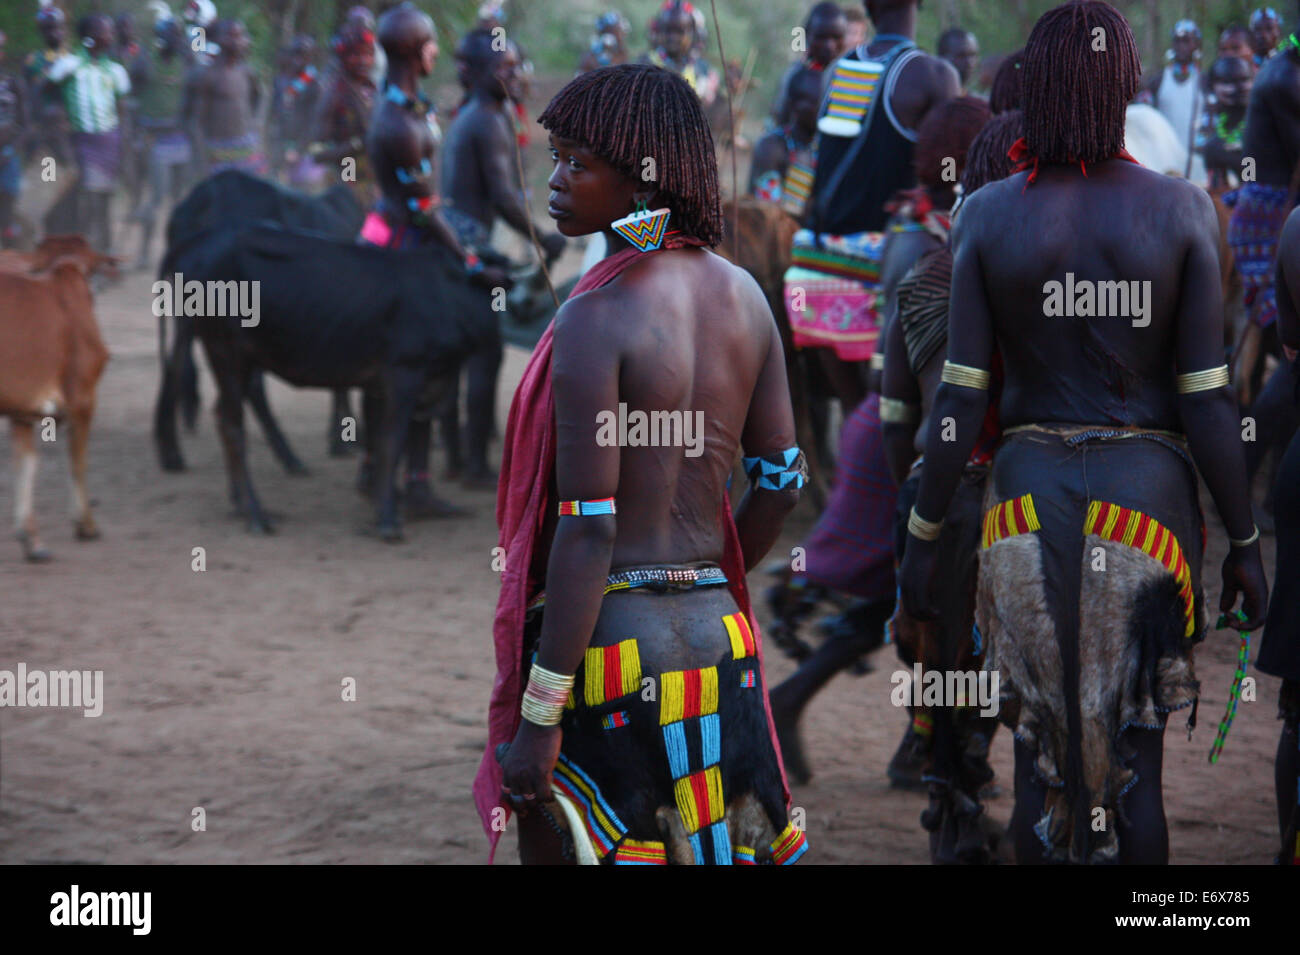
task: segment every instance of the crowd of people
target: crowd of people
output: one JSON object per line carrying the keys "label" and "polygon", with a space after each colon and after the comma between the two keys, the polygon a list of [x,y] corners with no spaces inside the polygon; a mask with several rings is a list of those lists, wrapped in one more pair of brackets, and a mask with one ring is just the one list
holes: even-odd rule
{"label": "crowd of people", "polygon": [[[1228,536],[1219,626],[1245,633],[1267,624],[1257,667],[1283,679],[1276,779],[1282,860],[1296,858],[1300,627],[1284,603],[1268,604],[1259,534],[1277,533],[1279,581],[1294,582],[1300,551],[1296,386],[1300,283],[1300,43],[1270,7],[1222,31],[1213,65],[1199,69],[1201,29],[1189,19],[1175,24],[1165,67],[1145,79],[1128,21],[1100,0],[1071,0],[1043,15],[1021,49],[1002,58],[982,96],[979,40],[957,25],[937,36],[934,56],[917,45],[917,0],[816,3],[802,24],[802,57],[785,72],[751,160],[744,201],[787,218],[792,236],[778,289],[708,251],[724,239],[716,144],[741,147],[726,105],[745,83],[737,64],[711,65],[703,12],[687,0],[664,0],[636,57],[630,22],[617,10],[601,15],[574,77],[540,114],[551,156],[547,228],[531,218],[523,166],[530,68],[499,7],[485,6],[454,52],[462,100],[444,121],[422,88],[440,53],[433,20],[408,2],[352,8],[331,39],[328,66],[305,34],[281,49],[265,105],[243,24],[196,0],[175,15],[160,4],[146,45],[129,16],[86,15],[69,46],[65,13],[46,2],[36,15],[44,47],[9,71],[0,35],[0,238],[20,241],[16,194],[47,159],[61,171],[44,230],[84,232],[104,252],[113,248],[111,197],[125,193],[140,231],[137,265],[149,269],[157,219],[194,181],[229,169],[270,177],[308,193],[342,181],[367,213],[355,241],[397,251],[433,246],[454,256],[493,324],[492,292],[511,283],[492,231],[502,225],[554,262],[570,239],[591,236],[583,275],[534,350],[510,409],[499,474],[490,452],[502,348],[498,335],[463,362],[465,423],[455,396],[418,408],[404,448],[407,513],[448,517],[462,510],[434,493],[428,461],[435,419],[447,445],[449,478],[496,494],[505,567],[493,634],[499,671],[489,710],[490,739],[473,791],[493,847],[515,812],[524,862],[789,863],[805,854],[806,836],[789,814],[787,778],[808,780],[799,717],[819,688],[890,641],[911,671],[937,673],[950,693],[909,695],[890,781],[930,794],[923,820],[935,862],[988,863],[1005,839],[1019,862],[1167,862],[1169,850],[1161,793],[1162,736],[1173,711],[1198,712],[1192,650],[1211,626],[1200,577],[1206,539],[1196,476],[1203,480]],[[775,643],[801,660],[795,674],[769,692],[745,574],[762,563],[806,483],[816,477],[832,489],[821,517],[765,595]],[[994,832],[981,805],[995,779],[987,755],[999,721],[1015,733],[1014,811],[1009,833]],[[630,409],[679,423],[702,420],[701,452],[682,454],[682,441],[610,437],[590,423]],[[1143,169],[1125,149],[1125,131],[1146,109],[1159,113],[1181,151],[1170,169]],[[827,601],[837,607],[815,649],[799,631]],[[1275,492],[1253,505],[1250,482],[1271,454]],[[1223,301],[1237,289],[1246,319],[1228,336]],[[733,509],[728,489],[737,458],[751,483]]]}

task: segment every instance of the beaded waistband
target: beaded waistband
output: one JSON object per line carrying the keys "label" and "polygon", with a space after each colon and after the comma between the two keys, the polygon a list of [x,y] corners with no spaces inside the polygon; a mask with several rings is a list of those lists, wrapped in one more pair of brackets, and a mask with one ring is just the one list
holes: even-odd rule
{"label": "beaded waistband", "polygon": [[[720,567],[715,564],[699,564],[695,565],[662,565],[628,568],[607,575],[604,594],[639,588],[648,588],[658,592],[690,589],[696,587],[727,584],[728,580]],[[542,591],[528,604],[527,611],[544,605],[547,595]]]}

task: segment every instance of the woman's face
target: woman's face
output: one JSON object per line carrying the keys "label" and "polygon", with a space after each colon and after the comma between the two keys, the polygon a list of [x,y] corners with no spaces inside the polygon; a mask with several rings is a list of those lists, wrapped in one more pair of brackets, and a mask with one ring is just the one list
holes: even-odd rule
{"label": "woman's face", "polygon": [[555,220],[558,232],[569,237],[585,235],[607,230],[612,222],[629,214],[634,206],[634,195],[642,183],[622,173],[577,142],[553,135],[549,139],[554,168],[548,180],[549,189],[548,214]]}

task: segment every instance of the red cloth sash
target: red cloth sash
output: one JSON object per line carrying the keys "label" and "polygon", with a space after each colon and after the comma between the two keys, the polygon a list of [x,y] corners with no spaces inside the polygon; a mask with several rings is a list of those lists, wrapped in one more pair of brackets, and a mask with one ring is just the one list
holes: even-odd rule
{"label": "red cloth sash", "polygon": [[[489,738],[472,790],[490,845],[489,862],[495,853],[502,831],[493,825],[494,809],[510,807],[501,805],[502,771],[495,757],[495,746],[512,741],[519,726],[524,674],[521,670],[525,611],[529,598],[541,588],[541,582],[530,578],[529,572],[548,511],[556,506],[549,496],[555,461],[556,428],[551,376],[553,322],[539,340],[514,396],[507,421],[497,498],[498,541],[507,558],[492,632],[498,669],[489,704]],[[751,610],[743,558],[727,492],[723,491],[719,517],[726,533],[722,565],[731,594],[749,622],[757,647],[760,673],[763,665],[759,628]],[[644,253],[630,247],[599,262],[585,274],[570,295],[570,299],[611,282],[634,263],[660,251]],[[788,803],[789,796],[767,692],[763,696],[770,734]],[[665,239],[664,249],[703,244],[697,239],[670,233]]]}

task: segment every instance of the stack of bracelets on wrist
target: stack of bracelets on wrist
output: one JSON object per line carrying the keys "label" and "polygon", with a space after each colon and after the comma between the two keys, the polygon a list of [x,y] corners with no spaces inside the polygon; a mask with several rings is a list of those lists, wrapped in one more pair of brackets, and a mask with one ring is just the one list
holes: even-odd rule
{"label": "stack of bracelets on wrist", "polygon": [[908,522],[908,530],[911,535],[925,541],[932,541],[937,540],[941,533],[943,522],[932,522],[920,518],[914,506],[910,512]]}
{"label": "stack of bracelets on wrist", "polygon": [[575,681],[573,674],[566,676],[553,672],[534,664],[531,669],[529,680],[521,705],[521,716],[530,722],[543,727],[559,725],[568,698]]}
{"label": "stack of bracelets on wrist", "polygon": [[1229,536],[1229,542],[1232,547],[1246,547],[1256,542],[1260,536],[1260,532],[1258,526],[1254,525],[1253,535],[1245,539],[1234,539]]}

